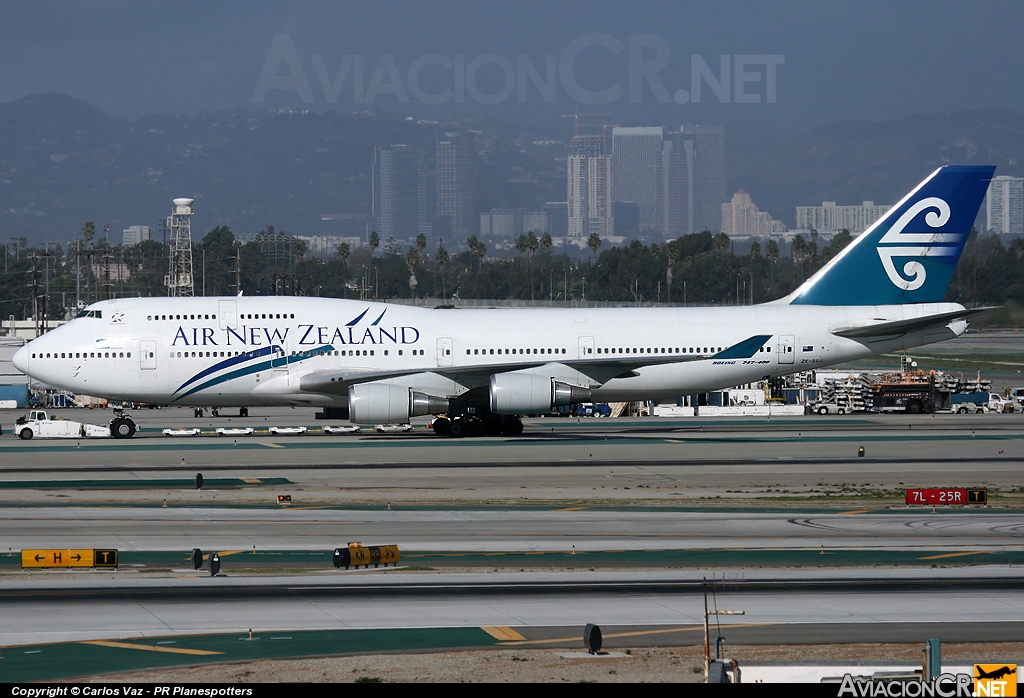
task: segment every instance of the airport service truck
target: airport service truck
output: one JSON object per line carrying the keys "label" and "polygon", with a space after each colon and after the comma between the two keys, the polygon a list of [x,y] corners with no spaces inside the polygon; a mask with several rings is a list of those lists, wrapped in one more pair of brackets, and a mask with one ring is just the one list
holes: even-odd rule
{"label": "airport service truck", "polygon": [[932,413],[950,409],[950,392],[936,387],[934,375],[930,375],[927,381],[907,381],[881,382],[870,386],[874,410],[881,412],[903,412],[911,414]]}
{"label": "airport service truck", "polygon": [[1006,406],[1012,402],[1005,400],[997,394],[984,391],[977,391],[972,393],[950,394],[950,408],[952,412],[963,414],[970,414],[991,412],[1002,412],[1007,411]]}
{"label": "airport service truck", "polygon": [[22,439],[27,440],[37,436],[44,438],[102,438],[112,436],[110,427],[88,424],[62,419],[50,419],[45,410],[32,410],[27,417],[18,418],[13,431]]}

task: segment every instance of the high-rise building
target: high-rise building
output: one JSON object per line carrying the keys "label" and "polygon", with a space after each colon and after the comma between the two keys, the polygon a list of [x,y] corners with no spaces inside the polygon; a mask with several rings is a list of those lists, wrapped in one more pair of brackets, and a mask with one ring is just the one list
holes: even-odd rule
{"label": "high-rise building", "polygon": [[477,152],[474,133],[447,132],[437,143],[437,214],[440,226],[459,239],[478,233],[477,200],[477,186],[479,175]]}
{"label": "high-rise building", "polygon": [[357,237],[366,242],[369,222],[366,214],[335,214],[321,214],[320,235],[330,237]]}
{"label": "high-rise building", "polygon": [[568,237],[587,237],[594,232],[605,238],[614,234],[614,221],[612,209],[612,157],[606,150],[606,138],[602,135],[578,135],[572,139],[567,163],[568,179]]}
{"label": "high-rise building", "polygon": [[636,201],[620,201],[616,200],[613,204],[614,223],[616,236],[636,235],[642,228],[639,222],[639,207]]}
{"label": "high-rise building", "polygon": [[512,209],[520,209],[524,211],[535,211],[537,202],[536,183],[532,181],[524,180],[509,180],[505,186],[505,208]]}
{"label": "high-rise building", "polygon": [[542,212],[547,213],[550,227],[549,232],[553,237],[565,238],[568,233],[568,206],[567,202],[545,202],[541,208]]}
{"label": "high-rise building", "polygon": [[1024,178],[1017,178],[1006,176],[997,176],[992,179],[986,195],[986,226],[989,231],[1001,234],[1024,234]]}
{"label": "high-rise building", "polygon": [[694,135],[694,232],[706,230],[714,232],[722,230],[721,205],[727,202],[725,180],[724,129],[720,126],[683,125],[681,132]]}
{"label": "high-rise building", "polygon": [[424,163],[421,153],[414,147],[407,145],[393,145],[387,149],[378,150],[374,171],[374,190],[373,194],[374,214],[381,238],[385,240],[389,238],[411,240],[421,233],[429,235],[431,230],[426,213],[426,180]]}
{"label": "high-rise building", "polygon": [[665,133],[659,158],[659,174],[656,185],[657,220],[656,226],[666,238],[674,238],[695,232],[694,161],[694,141],[693,136],[679,132]]}
{"label": "high-rise building", "polygon": [[837,232],[846,229],[854,234],[859,234],[865,230],[888,211],[892,207],[887,205],[875,205],[873,201],[865,201],[859,206],[839,206],[834,202],[826,201],[820,206],[796,206],[796,229],[814,229],[820,232],[831,231]]}
{"label": "high-rise building", "polygon": [[776,221],[766,212],[760,211],[757,206],[753,204],[750,195],[745,191],[741,189],[734,194],[730,203],[721,204],[722,231],[731,237],[736,236],[740,237],[777,234],[785,232],[785,227],[781,221]]}
{"label": "high-rise building", "polygon": [[658,219],[657,200],[656,192],[663,135],[663,129],[659,127],[613,127],[612,132],[612,154],[614,158],[613,179],[613,201],[635,201],[638,207],[640,228],[656,228]]}
{"label": "high-rise building", "polygon": [[722,229],[721,207],[725,200],[724,147],[724,132],[722,127],[685,125],[678,130],[664,133],[659,156],[657,180],[655,190],[656,227],[668,238],[708,230],[716,232]]}
{"label": "high-rise building", "polygon": [[149,226],[140,226],[136,225],[123,229],[123,240],[122,245],[126,247],[138,244],[151,239],[151,230]]}

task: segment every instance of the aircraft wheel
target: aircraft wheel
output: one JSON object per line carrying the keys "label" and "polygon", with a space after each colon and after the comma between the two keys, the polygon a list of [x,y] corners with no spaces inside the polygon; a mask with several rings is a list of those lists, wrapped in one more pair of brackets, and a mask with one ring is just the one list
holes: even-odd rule
{"label": "aircraft wheel", "polygon": [[119,418],[114,420],[111,426],[111,432],[115,439],[125,439],[132,438],[136,432],[136,426],[132,420],[125,418]]}
{"label": "aircraft wheel", "polygon": [[450,431],[451,421],[446,418],[439,418],[434,420],[432,427],[435,434],[439,436],[448,436]]}
{"label": "aircraft wheel", "polygon": [[460,417],[451,420],[449,427],[448,435],[453,438],[461,438],[467,435],[466,423],[464,419]]}
{"label": "aircraft wheel", "polygon": [[31,429],[26,428],[19,432],[19,437],[23,440],[29,440],[33,438],[33,433]]}
{"label": "aircraft wheel", "polygon": [[244,407],[239,409],[239,417],[247,418],[249,416],[248,409],[249,408]]}

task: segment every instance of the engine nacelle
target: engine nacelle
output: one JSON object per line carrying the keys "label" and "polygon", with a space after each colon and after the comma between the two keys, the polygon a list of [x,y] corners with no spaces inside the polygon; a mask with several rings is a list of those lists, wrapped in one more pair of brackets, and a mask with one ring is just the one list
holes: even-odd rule
{"label": "engine nacelle", "polygon": [[403,386],[371,383],[353,385],[349,387],[348,394],[350,421],[354,423],[367,424],[389,424],[405,422],[412,417],[447,412],[450,402],[445,398],[441,398],[420,393]]}
{"label": "engine nacelle", "polygon": [[566,405],[590,401],[592,393],[589,389],[571,385],[540,375],[519,373],[492,374],[489,387],[491,412],[497,414],[519,415],[546,412],[555,406]]}

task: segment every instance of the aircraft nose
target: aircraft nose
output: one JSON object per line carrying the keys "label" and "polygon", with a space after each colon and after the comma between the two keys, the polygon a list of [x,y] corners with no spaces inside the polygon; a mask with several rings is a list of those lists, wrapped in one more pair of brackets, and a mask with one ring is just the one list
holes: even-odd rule
{"label": "aircraft nose", "polygon": [[27,374],[28,372],[28,360],[29,354],[28,345],[25,345],[15,353],[12,359],[13,364],[20,372]]}

